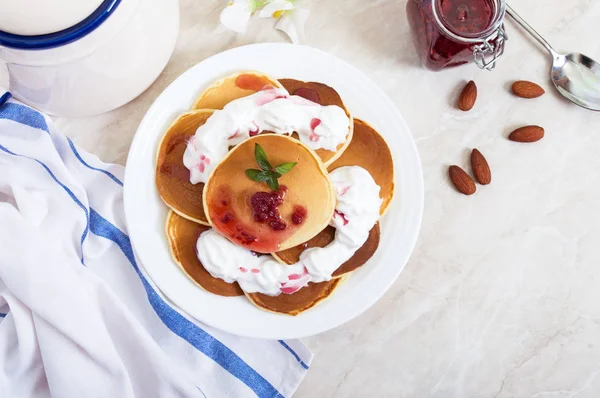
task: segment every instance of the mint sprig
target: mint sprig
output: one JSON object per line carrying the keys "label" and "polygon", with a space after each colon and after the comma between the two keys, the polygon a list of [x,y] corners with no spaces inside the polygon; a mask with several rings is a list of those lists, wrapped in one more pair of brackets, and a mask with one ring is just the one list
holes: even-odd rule
{"label": "mint sprig", "polygon": [[281,164],[273,168],[269,161],[265,152],[261,145],[256,143],[254,152],[255,158],[260,170],[256,169],[246,169],[245,174],[252,180],[258,182],[264,182],[274,191],[279,191],[279,184],[278,179],[293,169],[297,162],[290,162]]}

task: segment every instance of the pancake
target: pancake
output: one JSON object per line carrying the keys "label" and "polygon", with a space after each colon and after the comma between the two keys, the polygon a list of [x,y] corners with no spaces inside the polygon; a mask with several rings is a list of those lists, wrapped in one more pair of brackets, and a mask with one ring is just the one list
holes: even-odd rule
{"label": "pancake", "polygon": [[196,242],[200,234],[211,227],[198,224],[188,220],[171,211],[167,217],[166,227],[166,231],[170,247],[171,254],[174,260],[178,265],[198,286],[211,293],[222,296],[240,296],[244,294],[238,283],[227,283],[221,279],[212,277],[204,268],[198,259],[196,253]]}
{"label": "pancake", "polygon": [[[299,141],[286,136],[271,134],[263,134],[248,139],[231,150],[225,158],[210,174],[204,192],[204,207],[207,211],[207,218],[216,230],[236,244],[259,253],[270,253],[293,247],[312,238],[327,226],[333,214],[336,201],[334,187],[324,166],[311,150]],[[254,153],[255,143],[261,145],[273,167],[288,162],[297,162],[297,165],[279,179],[280,185],[287,188],[284,201],[277,209],[285,226],[281,231],[269,222],[256,222],[251,204],[254,193],[261,192],[268,193],[272,192],[265,182],[254,182],[244,173],[248,169],[258,169]],[[299,208],[306,213],[300,224],[295,224],[292,215],[297,214]]]}
{"label": "pancake", "polygon": [[183,163],[183,155],[186,149],[188,139],[194,135],[196,131],[212,114],[214,110],[196,110],[182,115],[176,120],[166,133],[162,140],[158,150],[155,181],[159,194],[163,200],[170,208],[181,216],[201,224],[210,225],[205,215],[202,199],[204,183],[190,184],[190,173]]}
{"label": "pancake", "polygon": [[[279,81],[288,92],[293,95],[297,95],[325,106],[330,105],[335,105],[342,108],[350,119],[351,126],[353,126],[352,117],[336,90],[331,87],[321,83],[313,82],[305,82],[292,79],[279,79]],[[339,145],[336,152],[320,149],[315,151],[324,163],[327,166],[339,158],[351,142],[353,131],[353,127],[351,127],[345,142]],[[297,139],[297,134],[293,136]]]}
{"label": "pancake", "polygon": [[354,119],[354,131],[352,139],[349,146],[339,158],[328,167],[328,171],[332,171],[340,167],[347,166],[359,166],[367,170],[381,189],[380,196],[382,200],[380,211],[381,216],[385,213],[394,195],[394,165],[392,155],[389,147],[382,136],[377,131],[364,121],[358,119]]}
{"label": "pancake", "polygon": [[253,304],[261,309],[271,312],[285,314],[295,316],[313,307],[330,296],[339,285],[343,282],[343,277],[320,283],[310,283],[305,287],[293,294],[281,294],[278,296],[270,296],[259,293],[246,294],[247,297]]}
{"label": "pancake", "polygon": [[[378,222],[370,231],[368,239],[355,253],[350,259],[343,264],[332,274],[333,278],[338,278],[348,274],[365,264],[373,255],[378,247],[380,239],[380,227]],[[302,244],[286,250],[275,253],[272,256],[284,264],[296,264],[300,259],[301,253],[310,248],[317,247],[325,247],[334,240],[335,231],[334,227],[329,226],[313,238]]]}
{"label": "pancake", "polygon": [[281,85],[277,80],[259,72],[251,71],[247,71],[231,75],[216,82],[204,91],[193,107],[193,109],[222,109],[227,104],[232,101],[255,93],[261,90],[266,86],[281,87]]}

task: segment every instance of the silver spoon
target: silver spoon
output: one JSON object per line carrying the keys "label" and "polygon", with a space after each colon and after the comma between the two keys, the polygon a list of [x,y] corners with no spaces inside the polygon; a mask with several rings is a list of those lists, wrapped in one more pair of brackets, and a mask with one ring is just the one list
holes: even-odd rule
{"label": "silver spoon", "polygon": [[538,33],[526,22],[508,5],[506,5],[508,14],[541,44],[545,47],[548,52],[552,55],[553,59],[551,74],[551,78],[558,91],[565,97],[574,103],[585,108],[596,111],[600,111],[600,64],[588,57],[578,53],[571,53],[567,55],[563,55],[556,52],[544,38]]}

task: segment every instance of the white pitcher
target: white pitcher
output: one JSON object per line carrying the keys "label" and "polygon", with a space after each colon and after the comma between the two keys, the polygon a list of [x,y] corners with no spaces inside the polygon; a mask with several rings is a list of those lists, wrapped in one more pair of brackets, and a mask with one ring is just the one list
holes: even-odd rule
{"label": "white pitcher", "polygon": [[166,65],[174,49],[179,27],[179,7],[177,0],[0,0],[0,60],[7,64],[10,81],[10,91],[18,99],[42,111],[56,115],[75,117],[93,115],[114,109],[130,101],[141,93],[155,80]]}

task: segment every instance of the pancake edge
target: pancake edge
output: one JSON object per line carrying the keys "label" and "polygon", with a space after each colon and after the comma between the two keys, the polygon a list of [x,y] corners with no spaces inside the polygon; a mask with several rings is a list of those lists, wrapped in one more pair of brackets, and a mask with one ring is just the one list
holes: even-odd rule
{"label": "pancake edge", "polygon": [[192,111],[203,108],[196,108],[203,98],[204,99],[209,90],[217,88],[225,83],[224,82],[230,79],[236,78],[241,75],[248,74],[264,77],[272,83],[278,88],[283,88],[279,80],[272,77],[262,72],[254,70],[249,70],[247,71],[242,71],[233,73],[222,78],[214,82],[204,89],[194,102],[191,109]]}
{"label": "pancake edge", "polygon": [[[207,290],[203,286],[190,276],[184,268],[180,261],[177,261],[172,244],[171,245],[172,240],[169,231],[169,221],[173,213],[179,214],[171,210],[170,210],[166,217],[165,228],[165,234],[166,236],[170,254],[173,261],[187,278],[197,286],[207,293],[221,297],[227,298],[234,297],[241,297],[246,293],[235,296],[228,296],[215,293]],[[207,226],[206,224],[202,226]]]}
{"label": "pancake edge", "polygon": [[[156,188],[156,176],[158,165],[158,160],[160,153],[160,149],[168,133],[173,126],[184,116],[193,114],[206,113],[210,112],[211,116],[216,111],[212,109],[195,109],[197,110],[188,111],[181,114],[173,121],[165,131],[157,147],[155,158],[155,180],[154,187]],[[173,211],[182,217],[202,225],[207,226],[213,226],[207,221],[199,220],[187,215],[176,209],[171,205],[166,202],[158,192],[158,196],[159,196],[165,205],[172,211]]]}
{"label": "pancake edge", "polygon": [[250,293],[244,292],[245,295],[252,304],[253,305],[263,311],[279,315],[297,316],[302,313],[313,308],[317,305],[328,299],[332,296],[339,286],[340,286],[345,282],[348,276],[342,277],[330,280],[329,282],[333,281],[335,283],[331,289],[328,295],[322,297],[317,300],[313,302],[308,306],[302,309],[289,312],[280,312],[267,309],[258,305],[249,295],[255,293]]}

